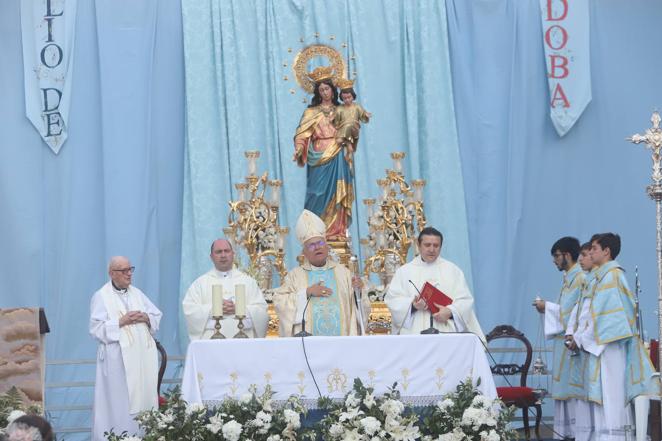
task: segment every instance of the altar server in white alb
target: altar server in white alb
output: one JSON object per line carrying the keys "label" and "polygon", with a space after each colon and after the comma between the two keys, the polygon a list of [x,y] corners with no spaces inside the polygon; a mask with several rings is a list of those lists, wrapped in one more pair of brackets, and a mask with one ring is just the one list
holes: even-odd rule
{"label": "altar server in white alb", "polygon": [[385,301],[392,315],[392,334],[417,334],[430,327],[430,312],[426,303],[420,296],[419,291],[423,289],[424,283],[428,282],[453,300],[451,305],[440,307],[438,312],[433,315],[433,326],[441,332],[470,332],[476,334],[481,340],[486,341],[473,309],[473,299],[461,269],[451,262],[440,257],[443,240],[442,234],[433,227],[425,227],[419,235],[418,240],[420,255],[397,270],[388,288]]}
{"label": "altar server in white alb", "polygon": [[551,249],[554,264],[558,270],[563,272],[563,283],[556,303],[539,299],[534,300],[534,305],[538,312],[544,314],[544,330],[546,338],[553,340],[552,397],[554,401],[554,433],[566,439],[575,438],[575,416],[577,412],[577,400],[578,396],[575,384],[571,379],[571,371],[579,360],[576,355],[573,357],[565,344],[565,334],[569,318],[580,296],[582,289],[585,285],[585,275],[577,262],[580,252],[580,245],[579,240],[573,237],[566,236],[561,238],[554,243]]}
{"label": "altar server in white alb", "polygon": [[158,373],[158,357],[153,335],[157,332],[162,314],[141,290],[131,285],[134,268],[126,257],[112,257],[109,266],[110,281],[94,294],[91,301],[90,334],[99,342],[97,357],[92,432],[92,441],[105,440],[104,432],[111,430],[118,434],[127,431],[130,435],[138,433],[139,428],[137,423],[133,418],[140,412],[158,407],[157,377]]}
{"label": "altar server in white alb", "polygon": [[221,333],[227,338],[232,338],[239,330],[236,315],[237,292],[245,291],[245,312],[246,318],[242,320],[244,327],[244,332],[250,337],[265,337],[269,318],[265,299],[255,280],[243,272],[234,267],[234,253],[231,243],[225,239],[217,239],[211,244],[210,258],[213,263],[214,267],[194,281],[187,291],[183,300],[183,310],[190,340],[209,339],[215,331],[215,321],[212,317],[213,297],[212,293],[215,285],[219,285],[222,292],[223,303],[222,308]]}

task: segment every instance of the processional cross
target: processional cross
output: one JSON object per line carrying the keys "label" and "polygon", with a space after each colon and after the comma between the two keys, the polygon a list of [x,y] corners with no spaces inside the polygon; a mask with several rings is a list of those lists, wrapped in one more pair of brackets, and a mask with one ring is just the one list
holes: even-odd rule
{"label": "processional cross", "polygon": [[[647,148],[651,150],[653,163],[652,170],[652,184],[647,186],[646,190],[650,198],[654,200],[656,204],[656,242],[658,277],[658,310],[659,328],[658,341],[662,341],[662,166],[661,162],[662,136],[662,130],[660,127],[661,118],[658,112],[654,111],[651,117],[652,128],[646,130],[645,134],[635,134],[625,139],[636,144],[644,143]],[[658,355],[662,361],[662,344],[660,344]]]}

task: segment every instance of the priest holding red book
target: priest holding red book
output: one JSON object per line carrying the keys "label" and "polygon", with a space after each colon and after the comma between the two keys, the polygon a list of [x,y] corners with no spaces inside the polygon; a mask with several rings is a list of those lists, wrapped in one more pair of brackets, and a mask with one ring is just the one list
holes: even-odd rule
{"label": "priest holding red book", "polygon": [[481,340],[486,341],[473,308],[473,299],[462,271],[458,266],[440,256],[443,240],[442,233],[432,227],[425,227],[419,235],[418,240],[420,255],[397,270],[389,286],[385,301],[392,315],[392,334],[417,334],[430,327],[430,314],[432,314],[433,326],[441,332],[470,332],[476,334]]}

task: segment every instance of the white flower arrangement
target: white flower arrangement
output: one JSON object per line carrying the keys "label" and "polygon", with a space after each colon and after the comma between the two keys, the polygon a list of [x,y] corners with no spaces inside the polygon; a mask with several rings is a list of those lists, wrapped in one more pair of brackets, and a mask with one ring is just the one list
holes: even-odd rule
{"label": "white flower arrangement", "polygon": [[433,407],[427,409],[423,414],[422,430],[425,434],[422,441],[506,441],[517,438],[515,431],[509,428],[508,424],[512,419],[515,408],[506,408],[499,399],[492,399],[480,394],[476,388],[480,382],[474,387],[470,378],[457,386],[456,391],[446,396]]}
{"label": "white flower arrangement", "polygon": [[258,396],[256,386],[251,387],[250,393],[242,395],[240,399],[228,398],[217,407],[208,407],[201,404],[188,404],[182,399],[178,387],[166,395],[166,404],[159,409],[143,412],[136,418],[144,434],[143,439],[125,433],[119,435],[112,432],[106,434],[109,441],[160,441],[171,440],[210,441],[214,440],[235,441],[253,440],[258,441],[293,441],[305,438],[305,433],[301,429],[301,417],[307,413],[298,397],[291,397],[282,407],[274,408],[272,400],[273,392],[268,384],[263,394]]}
{"label": "white flower arrangement", "polygon": [[278,232],[274,226],[270,226],[266,228],[258,231],[257,236],[258,251],[261,251],[275,249],[276,247],[278,236]]}
{"label": "white flower arrangement", "polygon": [[262,395],[258,395],[255,386],[239,399],[228,398],[217,407],[209,407],[183,402],[177,388],[166,395],[166,404],[159,409],[141,413],[137,419],[144,434],[143,438],[126,434],[106,433],[109,441],[210,441],[214,440],[237,441],[293,441],[298,440],[353,441],[377,441],[388,440],[411,441],[509,441],[515,438],[515,432],[508,427],[515,408],[505,408],[499,400],[493,400],[480,394],[470,379],[458,385],[456,391],[443,397],[436,405],[425,407],[416,411],[401,401],[396,383],[383,395],[375,397],[373,388],[364,386],[360,379],[355,379],[353,389],[340,402],[321,397],[319,404],[327,413],[318,424],[310,428],[305,428],[302,420],[307,414],[298,397],[292,397],[282,406],[275,406],[272,400],[273,392],[268,385]]}
{"label": "white flower arrangement", "polygon": [[354,440],[358,441],[387,440],[399,440],[406,441],[419,439],[421,435],[417,425],[418,417],[406,406],[400,400],[400,396],[394,385],[387,393],[376,399],[373,388],[364,386],[360,379],[354,379],[354,389],[348,393],[342,403],[335,403],[328,399],[320,399],[320,407],[328,410],[328,414],[321,421],[317,431],[323,440]]}

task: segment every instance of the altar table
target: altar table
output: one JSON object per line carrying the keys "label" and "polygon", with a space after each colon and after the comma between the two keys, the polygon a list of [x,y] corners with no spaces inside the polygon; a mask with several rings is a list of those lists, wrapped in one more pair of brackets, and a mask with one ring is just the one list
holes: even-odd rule
{"label": "altar table", "polygon": [[[333,398],[341,398],[352,389],[354,378],[360,378],[366,386],[373,386],[376,394],[380,394],[396,383],[404,401],[414,405],[427,405],[435,403],[445,394],[454,391],[457,384],[471,376],[475,383],[480,378],[479,390],[491,399],[496,397],[495,385],[482,343],[474,334],[396,335],[353,337],[322,337],[263,339],[238,339],[193,341],[188,348],[182,382],[182,396],[189,403],[217,404],[227,397],[239,398],[248,393],[250,385],[256,385],[260,394],[268,383],[275,393],[274,400],[286,400],[291,394],[299,395],[308,407],[313,407],[319,395],[310,371],[314,374],[321,394]],[[302,340],[310,367],[307,367]]]}

